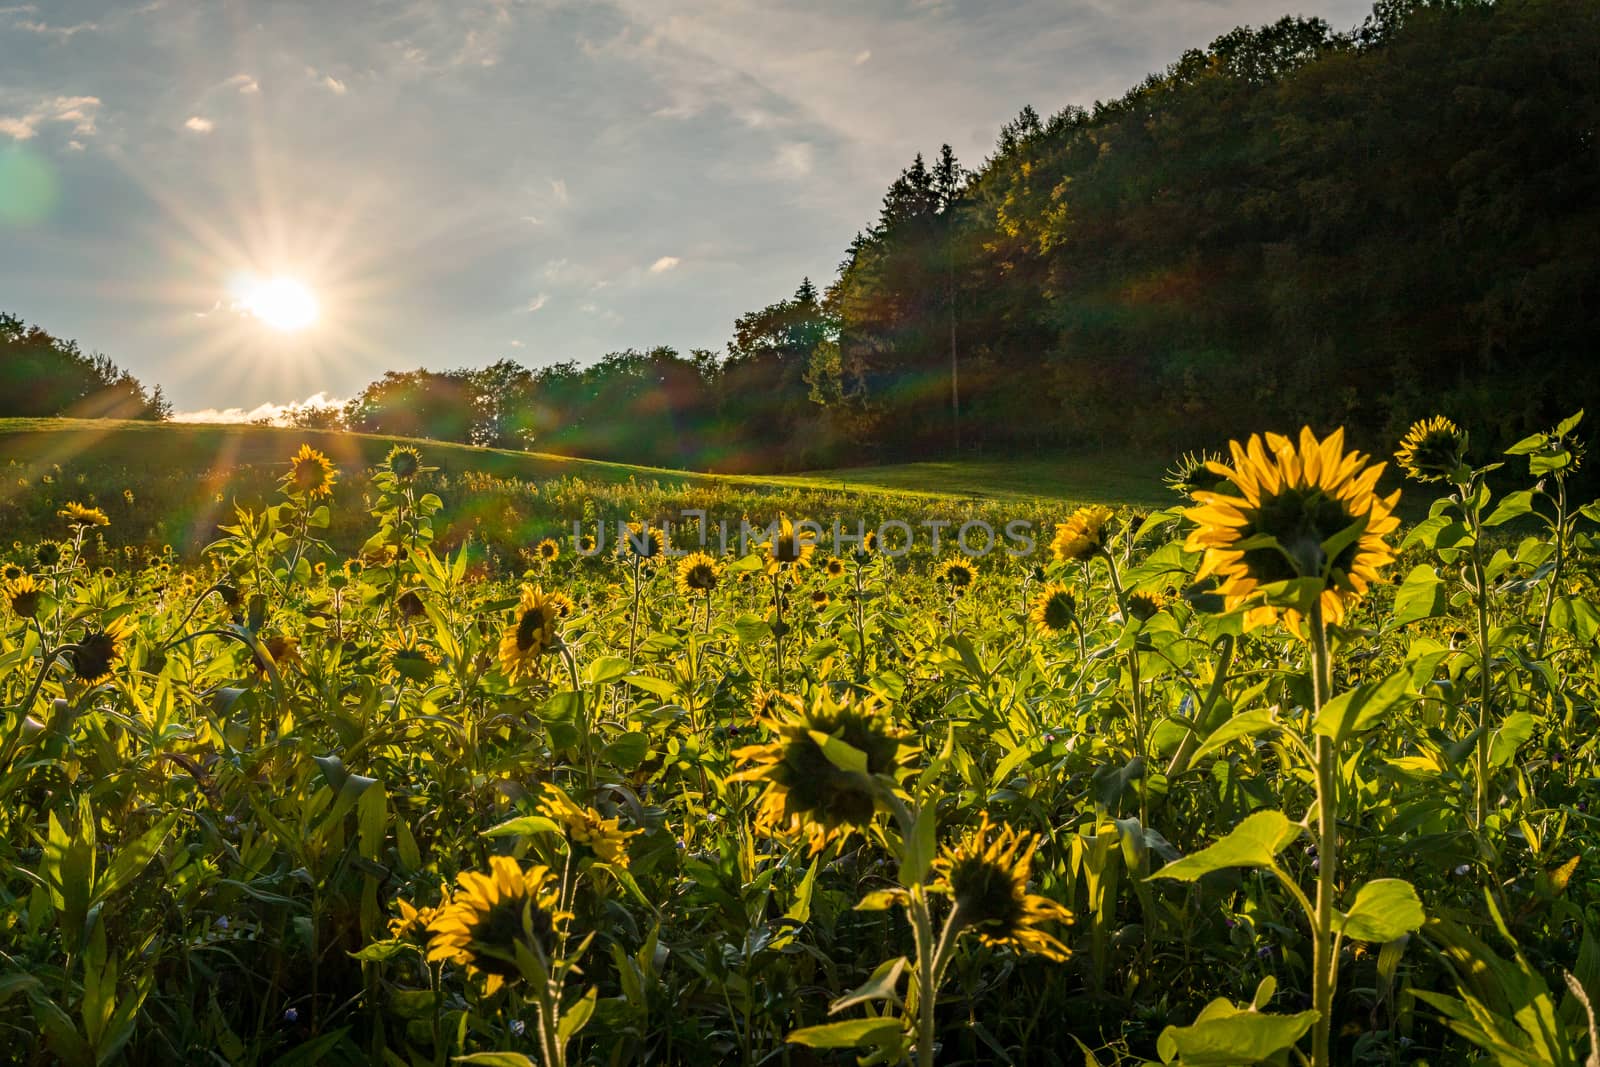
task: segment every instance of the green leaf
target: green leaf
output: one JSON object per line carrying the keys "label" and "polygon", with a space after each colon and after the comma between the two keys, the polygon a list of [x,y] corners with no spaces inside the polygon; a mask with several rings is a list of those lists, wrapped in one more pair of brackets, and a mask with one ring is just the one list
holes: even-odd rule
{"label": "green leaf", "polygon": [[1235,1067],[1271,1063],[1297,1043],[1317,1021],[1318,1012],[1310,1010],[1293,1015],[1276,1015],[1240,1009],[1225,1000],[1217,1000],[1203,1009],[1194,1024],[1186,1027],[1169,1026],[1162,1033],[1157,1045],[1164,1062],[1172,1063],[1175,1056],[1184,1067]]}
{"label": "green leaf", "polygon": [[1378,682],[1363,684],[1336,696],[1320,709],[1313,724],[1313,731],[1340,743],[1370,725],[1375,719],[1408,705],[1417,698],[1410,688],[1411,671],[1401,669]]}
{"label": "green leaf", "polygon": [[1163,867],[1149,877],[1194,881],[1207,873],[1231,867],[1255,867],[1274,866],[1275,857],[1299,834],[1300,827],[1278,810],[1255,811],[1223,838],[1207,848]]}
{"label": "green leaf", "polygon": [[790,1033],[786,1038],[788,1042],[814,1048],[854,1048],[864,1046],[880,1046],[899,1037],[902,1024],[895,1017],[858,1019],[804,1028]]}
{"label": "green leaf", "polygon": [[452,1063],[482,1065],[486,1067],[538,1067],[537,1062],[522,1054],[508,1051],[480,1052],[452,1058]]}
{"label": "green leaf", "polygon": [[1412,569],[1396,592],[1391,624],[1396,627],[1445,614],[1447,605],[1443,581],[1431,565],[1418,565]]}
{"label": "green leaf", "polygon": [[909,961],[903,956],[881,963],[866,982],[830,1003],[830,1014],[836,1014],[853,1006],[871,1001],[888,1001],[898,1007],[901,1002],[897,989],[900,979],[909,965]]}
{"label": "green leaf", "polygon": [[666,701],[678,695],[678,687],[676,683],[670,680],[646,675],[629,675],[622,679],[627,684]]}
{"label": "green leaf", "polygon": [[930,869],[937,852],[937,804],[929,802],[919,806],[912,832],[904,842],[899,877],[901,883],[908,886],[921,883]]}
{"label": "green leaf", "polygon": [[1260,708],[1234,716],[1208,736],[1192,757],[1192,762],[1197,762],[1204,757],[1219,750],[1232,741],[1277,729],[1278,725],[1273,708]]}
{"label": "green leaf", "polygon": [[1484,527],[1497,526],[1533,511],[1533,493],[1528,490],[1520,490],[1504,496],[1495,509],[1483,522]]}
{"label": "green leaf", "polygon": [[809,736],[822,750],[825,757],[838,769],[848,772],[866,774],[868,770],[867,756],[864,752],[850,745],[839,738],[817,730],[808,730]]}
{"label": "green leaf", "polygon": [[487,830],[481,832],[481,836],[492,838],[516,836],[527,836],[536,834],[549,833],[560,835],[563,831],[557,823],[549,818],[541,815],[523,815],[505,821]]}
{"label": "green leaf", "polygon": [[1519,748],[1533,737],[1537,724],[1533,716],[1526,712],[1515,712],[1504,719],[1493,733],[1490,746],[1490,762],[1492,766],[1504,766],[1512,762]]}
{"label": "green leaf", "polygon": [[650,751],[650,736],[640,731],[630,731],[617,737],[605,745],[602,755],[605,759],[623,770],[631,770],[639,765]]}
{"label": "green leaf", "polygon": [[613,656],[606,656],[598,659],[589,665],[586,673],[588,684],[597,685],[611,682],[621,678],[627,674],[632,665],[627,659]]}
{"label": "green leaf", "polygon": [[133,842],[120,849],[96,884],[91,904],[103,902],[134,879],[150,862],[158,852],[178,820],[178,813],[172,813]]}
{"label": "green leaf", "polygon": [[1384,878],[1368,882],[1359,889],[1348,913],[1336,918],[1335,927],[1351,938],[1365,942],[1385,943],[1420,929],[1426,918],[1420,899],[1410,883],[1400,879]]}
{"label": "green leaf", "polygon": [[598,991],[596,987],[591,987],[582,997],[564,1010],[557,1025],[557,1038],[563,1042],[569,1041],[587,1025],[594,1013]]}

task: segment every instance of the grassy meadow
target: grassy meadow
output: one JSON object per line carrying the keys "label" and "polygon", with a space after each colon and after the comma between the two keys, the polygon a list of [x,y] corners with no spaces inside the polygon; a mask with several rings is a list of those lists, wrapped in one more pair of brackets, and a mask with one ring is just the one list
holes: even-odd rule
{"label": "grassy meadow", "polygon": [[[1419,425],[1381,485],[1337,437],[1269,438],[1164,487],[1159,464],[1095,459],[893,467],[767,478],[731,478],[360,435],[252,428],[20,420],[0,427],[0,1059],[21,1063],[429,1064],[1176,1064],[1586,1064],[1598,1051],[1590,1002],[1600,980],[1600,871],[1596,506],[1566,495],[1581,450],[1575,418],[1498,456],[1474,455],[1451,424]],[[970,556],[919,531],[914,550],[811,540],[799,521],[881,524],[1031,521],[1035,552]],[[745,550],[702,544],[683,508],[765,528]],[[591,555],[572,539],[572,520],[638,524]]]}

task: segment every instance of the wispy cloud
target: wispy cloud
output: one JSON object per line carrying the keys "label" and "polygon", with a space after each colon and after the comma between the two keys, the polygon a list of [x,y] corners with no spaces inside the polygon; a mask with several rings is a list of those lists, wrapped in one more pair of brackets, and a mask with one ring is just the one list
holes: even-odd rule
{"label": "wispy cloud", "polygon": [[280,404],[267,402],[250,409],[238,407],[200,409],[174,412],[171,419],[175,422],[186,423],[225,424],[266,422],[276,425],[290,425],[294,415],[302,410],[344,405],[347,401],[332,397],[320,391],[303,400]]}
{"label": "wispy cloud", "polygon": [[547,294],[541,292],[529,300],[525,308],[527,312],[536,312],[540,310],[547,304],[548,300]]}
{"label": "wispy cloud", "polygon": [[193,132],[204,134],[210,134],[215,128],[215,123],[210,119],[197,115],[188,117],[184,124],[185,128]]}
{"label": "wispy cloud", "polygon": [[550,184],[551,192],[556,202],[562,205],[568,205],[570,202],[570,195],[568,191],[567,182],[563,179],[551,179]]}
{"label": "wispy cloud", "polygon": [[229,78],[223,83],[224,87],[236,89],[240,94],[250,95],[260,93],[260,85],[256,78],[248,74],[240,73]]}
{"label": "wispy cloud", "polygon": [[61,123],[71,125],[74,135],[89,136],[96,132],[96,114],[102,102],[94,96],[58,96],[39,102],[20,114],[0,115],[0,132],[18,141],[34,138],[44,123]]}
{"label": "wispy cloud", "polygon": [[[99,27],[96,22],[84,22],[71,25],[57,26],[33,19],[20,19],[11,24],[12,29],[44,36],[51,36],[64,40],[68,39],[80,33],[97,31]],[[32,9],[14,9],[19,12]],[[6,9],[0,9],[0,13],[4,13]]]}
{"label": "wispy cloud", "polygon": [[663,256],[654,261],[649,268],[650,273],[660,274],[674,269],[679,266],[681,261],[679,257],[673,256]]}
{"label": "wispy cloud", "polygon": [[337,95],[344,95],[347,91],[347,84],[331,75],[323,76],[322,85],[330,91]]}

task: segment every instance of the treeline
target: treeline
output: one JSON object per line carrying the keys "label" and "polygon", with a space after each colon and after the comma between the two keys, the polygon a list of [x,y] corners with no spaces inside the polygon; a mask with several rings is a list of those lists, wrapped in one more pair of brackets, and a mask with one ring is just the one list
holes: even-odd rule
{"label": "treeline", "polygon": [[159,385],[149,388],[102,353],[84,353],[75,342],[58,338],[38,326],[29,326],[18,316],[0,311],[0,417],[51,417],[56,416],[158,420],[167,418],[172,410]]}
{"label": "treeline", "polygon": [[532,370],[505,362],[477,372],[388,374],[340,414],[355,428],[716,468],[778,468],[1084,444],[1172,451],[1269,426],[1348,425],[1355,439],[1382,448],[1414,418],[1442,410],[1502,444],[1547,424],[1600,390],[1600,362],[1594,359],[1600,304],[1600,9],[1590,0],[1419,3],[1384,0],[1358,29],[1337,34],[1321,19],[1291,18],[1226,34],[1113,101],[1041,117],[1029,108],[1001,130],[993,156],[969,171],[945,147],[930,163],[919,156],[888,188],[877,221],[855,238],[826,293],[806,282],[794,296],[740,318],[725,355],[657,349]]}

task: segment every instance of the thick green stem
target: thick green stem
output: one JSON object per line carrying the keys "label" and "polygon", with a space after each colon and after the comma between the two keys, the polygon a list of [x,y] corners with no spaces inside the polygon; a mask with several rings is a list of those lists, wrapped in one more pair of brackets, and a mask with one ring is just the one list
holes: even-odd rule
{"label": "thick green stem", "polygon": [[[1334,953],[1333,918],[1338,856],[1337,819],[1338,802],[1337,785],[1338,754],[1333,738],[1318,734],[1315,738],[1317,818],[1316,841],[1318,869],[1313,927],[1313,1008],[1319,1013],[1313,1032],[1312,1067],[1329,1067],[1333,999],[1335,990],[1337,961]],[[1312,656],[1314,713],[1319,712],[1331,696],[1331,661],[1320,600],[1311,610],[1309,624]]]}

